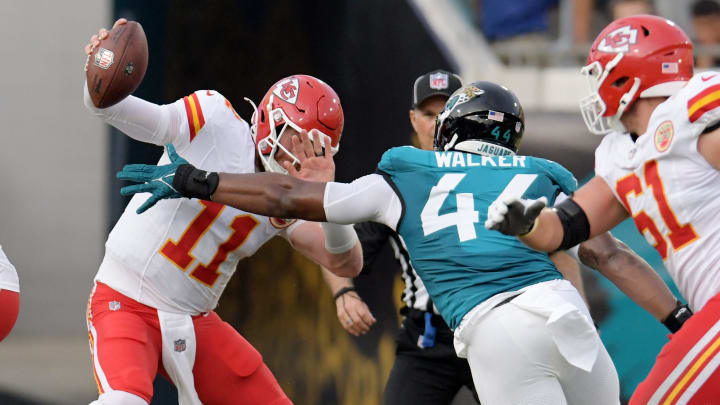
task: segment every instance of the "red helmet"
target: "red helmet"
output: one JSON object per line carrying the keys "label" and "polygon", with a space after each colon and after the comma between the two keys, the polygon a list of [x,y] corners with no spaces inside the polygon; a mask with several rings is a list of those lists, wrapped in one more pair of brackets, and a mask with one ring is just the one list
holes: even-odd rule
{"label": "red helmet", "polygon": [[255,111],[251,119],[251,131],[265,171],[286,173],[285,169],[274,158],[279,147],[293,159],[293,165],[299,160],[288,150],[279,143],[288,126],[299,132],[306,130],[314,142],[317,138],[325,148],[325,137],[329,138],[331,150],[334,155],[338,150],[344,122],[344,116],[339,97],[331,87],[319,79],[306,75],[293,75],[280,80],[267,91],[258,108],[253,104]]}
{"label": "red helmet", "polygon": [[580,101],[583,118],[590,132],[597,134],[605,134],[613,130],[622,128],[619,119],[637,98],[666,97],[675,94],[693,76],[693,45],[683,30],[670,20],[650,15],[637,15],[613,21],[597,36],[589,52],[588,63],[581,71],[587,78],[592,93]]}

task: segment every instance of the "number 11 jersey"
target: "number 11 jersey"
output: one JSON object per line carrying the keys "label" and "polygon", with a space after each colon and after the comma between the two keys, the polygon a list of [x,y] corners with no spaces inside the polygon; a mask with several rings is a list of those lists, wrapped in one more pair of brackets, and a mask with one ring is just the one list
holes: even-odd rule
{"label": "number 11 jersey", "polygon": [[[167,312],[197,314],[212,311],[241,258],[249,257],[267,241],[277,235],[287,237],[291,229],[300,222],[266,217],[245,212],[213,202],[194,199],[163,200],[143,214],[136,214],[136,209],[148,198],[148,194],[136,194],[110,234],[106,243],[106,253],[95,280],[141,303]],[[133,126],[117,125],[131,137],[159,144],[174,143],[178,153],[195,166],[205,170],[232,173],[255,173],[255,146],[247,123],[240,118],[226,99],[218,92],[202,90],[194,93],[172,104],[159,107],[147,103],[132,107],[154,109],[158,121],[166,123],[151,140]],[[125,100],[104,113],[112,117],[132,108]],[[161,157],[159,164],[168,164],[169,160],[166,153]],[[131,98],[128,102],[138,104],[139,100]]]}

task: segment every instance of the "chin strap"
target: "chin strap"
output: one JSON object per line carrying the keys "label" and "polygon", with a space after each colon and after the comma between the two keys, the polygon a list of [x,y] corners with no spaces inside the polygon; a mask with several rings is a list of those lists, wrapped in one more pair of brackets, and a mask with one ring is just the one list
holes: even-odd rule
{"label": "chin strap", "polygon": [[444,146],[444,150],[447,151],[452,148],[455,144],[458,138],[458,137],[457,133],[455,133],[449,142]]}
{"label": "chin strap", "polygon": [[613,129],[623,132],[625,129],[621,122],[620,123],[620,118],[634,98],[639,88],[641,83],[640,79],[636,77],[634,80],[634,83],[630,90],[623,95],[620,100],[617,111],[615,115],[609,118],[609,126]]}

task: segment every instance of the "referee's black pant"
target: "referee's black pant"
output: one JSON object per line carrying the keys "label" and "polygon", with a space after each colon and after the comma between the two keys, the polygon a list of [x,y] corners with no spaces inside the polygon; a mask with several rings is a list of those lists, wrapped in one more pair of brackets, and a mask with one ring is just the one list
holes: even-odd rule
{"label": "referee's black pant", "polygon": [[422,348],[418,347],[418,338],[423,335],[425,328],[424,311],[406,309],[407,315],[403,321],[396,339],[397,343],[396,358],[386,386],[383,401],[385,405],[449,405],[462,386],[470,388],[477,402],[477,397],[467,359],[458,358],[453,347],[453,333],[439,315],[433,315],[432,324],[437,329],[434,347]]}

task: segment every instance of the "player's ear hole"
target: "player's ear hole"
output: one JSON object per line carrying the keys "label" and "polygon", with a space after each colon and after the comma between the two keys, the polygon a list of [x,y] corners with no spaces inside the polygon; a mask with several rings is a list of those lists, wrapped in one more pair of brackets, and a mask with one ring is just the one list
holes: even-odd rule
{"label": "player's ear hole", "polygon": [[623,76],[612,83],[612,86],[616,88],[621,88],[629,79],[629,77],[627,76]]}

